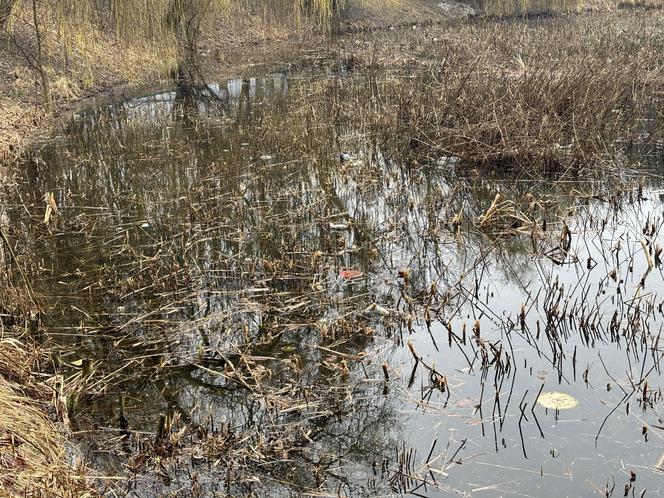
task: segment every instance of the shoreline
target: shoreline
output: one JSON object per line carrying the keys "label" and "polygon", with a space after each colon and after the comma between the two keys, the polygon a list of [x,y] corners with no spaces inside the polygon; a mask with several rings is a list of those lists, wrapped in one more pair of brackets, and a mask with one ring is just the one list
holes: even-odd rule
{"label": "shoreline", "polygon": [[[311,55],[326,52],[338,52],[350,39],[388,30],[408,30],[414,27],[438,26],[468,18],[472,10],[464,4],[454,1],[440,2],[433,0],[405,0],[377,7],[361,2],[349,2],[328,34],[320,31],[308,21],[284,25],[274,21],[262,21],[255,19],[231,20],[215,32],[202,31],[197,55],[197,63],[208,80],[223,79],[254,73],[256,68],[265,68],[277,65],[304,64]],[[122,57],[124,48],[109,38],[108,54],[100,56],[91,74],[92,84],[87,87],[56,64],[49,68],[51,83],[53,95],[50,112],[41,102],[38,75],[15,49],[7,36],[0,36],[0,175],[6,181],[13,175],[10,167],[29,147],[31,142],[52,133],[58,126],[58,122],[70,114],[99,101],[117,100],[140,89],[154,88],[172,81],[167,73],[175,67],[178,57],[171,60],[161,60],[153,54],[147,54],[145,64],[132,52],[141,47],[132,47],[131,60],[125,61]],[[117,66],[125,63],[130,66],[128,79]],[[17,38],[29,35],[18,33]]]}

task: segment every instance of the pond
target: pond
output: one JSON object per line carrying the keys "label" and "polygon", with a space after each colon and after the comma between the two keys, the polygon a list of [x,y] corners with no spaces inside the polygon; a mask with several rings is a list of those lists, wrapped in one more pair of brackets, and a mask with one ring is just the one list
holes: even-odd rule
{"label": "pond", "polygon": [[[455,157],[437,157],[425,164],[414,163],[376,142],[366,124],[327,111],[340,85],[374,84],[338,68],[322,74],[280,72],[200,87],[183,86],[85,110],[75,114],[60,134],[39,146],[27,163],[17,202],[7,213],[26,240],[21,250],[44,313],[40,337],[56,350],[67,421],[76,449],[101,476],[99,487],[137,496],[290,495],[343,496],[513,496],[660,495],[664,481],[664,429],[660,371],[664,294],[660,239],[664,212],[660,157],[639,158],[653,165],[646,173],[625,173],[619,182],[600,178],[534,177],[465,167]],[[44,220],[48,193],[57,207]]]}

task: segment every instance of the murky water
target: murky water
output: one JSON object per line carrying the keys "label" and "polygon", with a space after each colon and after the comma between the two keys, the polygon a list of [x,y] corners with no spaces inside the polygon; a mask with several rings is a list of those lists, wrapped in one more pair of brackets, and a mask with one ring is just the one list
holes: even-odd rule
{"label": "murky water", "polygon": [[[9,212],[17,228],[29,236],[21,252],[30,258],[35,288],[46,307],[43,337],[60,347],[60,360],[71,376],[66,382],[91,394],[70,397],[71,429],[85,456],[102,474],[128,477],[107,484],[137,494],[286,496],[317,492],[352,496],[405,495],[568,496],[606,495],[655,496],[664,493],[664,429],[660,371],[664,278],[655,252],[664,215],[658,178],[653,175],[642,188],[621,190],[600,181],[520,181],[494,173],[467,171],[451,157],[425,166],[404,164],[380,149],[350,117],[333,119],[316,103],[334,96],[337,75],[324,80],[279,73],[196,89],[181,88],[79,112],[61,135],[37,150],[27,170],[20,203]],[[550,391],[567,393],[579,403],[571,409],[554,410],[534,402]],[[60,212],[45,226],[43,195],[53,192]],[[496,192],[510,201],[489,219]],[[172,429],[159,424],[161,414],[173,423]]]}

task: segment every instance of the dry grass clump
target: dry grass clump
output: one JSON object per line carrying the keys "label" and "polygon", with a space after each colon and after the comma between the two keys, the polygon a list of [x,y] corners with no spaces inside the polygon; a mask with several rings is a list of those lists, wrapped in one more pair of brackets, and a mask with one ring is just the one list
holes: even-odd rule
{"label": "dry grass clump", "polygon": [[49,496],[74,497],[95,496],[81,475],[81,469],[75,470],[68,464],[70,457],[67,453],[64,440],[45,412],[48,390],[31,375],[30,366],[35,362],[35,355],[24,348],[17,340],[3,338],[0,342],[0,486],[3,496]]}
{"label": "dry grass clump", "polygon": [[47,391],[43,385],[35,384],[29,367],[34,364],[37,359],[35,352],[29,353],[18,340],[11,338],[5,338],[0,341],[0,374],[5,382],[24,385],[23,392],[27,391],[36,397],[42,397],[46,395]]}
{"label": "dry grass clump", "polygon": [[578,169],[594,163],[615,148],[617,140],[636,140],[640,131],[639,120],[647,111],[639,108],[649,82],[645,67],[638,61],[623,60],[609,64],[597,60],[572,62],[555,68],[525,67],[520,72],[480,71],[452,81],[451,92],[438,92],[435,84],[424,95],[433,97],[434,102],[427,102],[419,118],[429,125],[430,130],[415,140],[471,162],[498,167],[530,167],[540,170]]}
{"label": "dry grass clump", "polygon": [[537,225],[537,221],[518,209],[513,200],[509,199],[504,199],[500,194],[496,194],[490,206],[478,219],[478,226],[483,231],[490,231],[494,232],[498,230],[502,232],[523,233],[532,233]]}
{"label": "dry grass clump", "polygon": [[582,12],[586,10],[602,11],[629,8],[661,8],[664,4],[661,0],[629,0],[625,1],[619,0],[475,0],[470,2],[477,11],[489,16],[503,17],[522,16],[547,16],[553,14],[576,12]]}
{"label": "dry grass clump", "polygon": [[[513,168],[533,172],[552,171],[565,172],[603,166],[607,158],[635,147],[653,146],[663,136],[664,124],[658,104],[664,84],[661,54],[664,49],[664,29],[655,16],[622,12],[590,15],[537,22],[497,22],[487,21],[441,29],[433,33],[411,34],[400,40],[401,49],[390,55],[388,40],[385,53],[375,48],[372,60],[365,61],[371,74],[362,96],[354,95],[348,86],[334,113],[347,117],[358,114],[358,104],[369,130],[390,146],[419,159],[436,159],[442,156],[460,158],[465,165]],[[402,73],[401,77],[374,71],[375,68],[390,68]],[[416,58],[400,58],[404,49],[417,54]]]}

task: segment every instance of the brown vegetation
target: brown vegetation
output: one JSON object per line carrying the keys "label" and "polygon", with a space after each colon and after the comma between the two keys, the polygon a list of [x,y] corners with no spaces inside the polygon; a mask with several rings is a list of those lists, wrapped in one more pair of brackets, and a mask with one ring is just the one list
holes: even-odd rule
{"label": "brown vegetation", "polygon": [[[603,169],[625,148],[650,146],[662,139],[664,120],[656,101],[662,97],[663,28],[658,17],[635,11],[557,18],[547,24],[477,20],[468,23],[363,34],[376,24],[339,23],[339,29],[357,33],[334,42],[342,57],[363,81],[323,81],[318,89],[322,96],[320,108],[297,108],[282,118],[294,124],[288,147],[308,149],[312,123],[327,126],[352,121],[381,152],[411,159],[414,167],[425,162],[451,167],[513,169],[530,176],[553,170],[564,173]],[[18,8],[11,20],[11,30],[2,35],[0,75],[0,155],[15,156],[37,131],[50,129],[50,119],[83,97],[104,93],[120,83],[139,83],[167,78],[188,48],[207,69],[218,75],[275,59],[288,49],[291,60],[307,56],[304,35],[318,32],[306,25],[267,23],[273,11],[249,19],[219,11],[213,21],[200,18],[193,34],[178,16],[172,17],[168,32],[151,17],[136,20],[126,11],[112,22],[102,17],[101,29],[90,23],[73,26],[65,11],[49,13],[40,19],[45,33],[43,62],[34,34],[35,12]],[[61,418],[69,416],[61,393],[37,379],[38,354],[13,339],[0,340],[0,484],[11,494],[77,496],[90,493],[80,471],[72,470],[62,437],[46,413],[53,397]],[[307,252],[308,267],[298,260],[284,261],[281,253],[244,268],[243,275],[262,271],[265,281],[276,281],[286,289],[297,284],[309,301],[294,304],[287,290],[267,303],[282,320],[270,340],[296,328],[306,309],[312,321],[328,303],[317,289],[321,253]],[[223,368],[207,372],[244,387],[284,417],[293,406],[308,410],[320,409],[328,416],[339,393],[333,389],[296,399],[261,390],[264,371],[251,343],[225,360]],[[268,445],[259,432],[241,434],[224,427],[206,439],[204,448],[210,459],[225,458],[238,470],[248,461],[263,463],[289,452],[291,426],[276,432]],[[544,209],[528,196],[521,203],[494,194],[474,215],[474,227],[484,232],[535,234]],[[328,365],[335,378],[349,375],[346,359],[363,360],[338,350],[337,340],[347,341],[360,324],[363,339],[373,334],[363,317],[350,325],[343,317],[321,327],[321,353],[333,356]],[[171,419],[166,436],[153,438],[131,462],[135,471],[174,452],[184,434]],[[5,314],[28,315],[30,306],[17,304],[32,299],[18,277],[14,290],[7,284],[1,296]],[[163,261],[153,259],[154,273],[143,273],[145,289],[172,278],[178,291],[177,275],[162,276]],[[285,263],[297,270],[303,283],[280,281]],[[497,15],[525,14],[533,10],[500,3]],[[330,22],[332,10],[313,9],[319,26]],[[283,234],[283,247],[300,247],[296,234]],[[208,234],[194,234],[193,247],[205,247]],[[201,205],[201,217],[220,208],[213,195],[213,205]],[[317,223],[328,226],[327,213],[318,213]],[[54,103],[55,115],[45,111],[44,100]],[[392,6],[393,19],[398,19],[404,6]],[[154,27],[149,37],[138,28],[139,24]],[[451,218],[454,231],[460,229],[461,210],[457,218]],[[258,5],[248,2],[243,13],[257,11]],[[431,288],[430,298],[448,302]],[[577,3],[559,10],[580,10]],[[225,207],[235,215],[235,202]],[[231,240],[235,231],[217,239]],[[364,4],[346,8],[370,9]],[[287,364],[296,374],[300,366]],[[162,44],[153,43],[157,33]]]}
{"label": "brown vegetation", "polygon": [[437,161],[441,156],[458,158],[466,165],[517,169],[528,175],[548,170],[576,172],[616,165],[616,153],[655,146],[664,134],[664,119],[659,104],[664,84],[661,54],[664,50],[664,30],[656,17],[640,11],[580,15],[530,23],[480,21],[438,30],[414,30],[406,36],[387,34],[373,45],[371,56],[348,44],[345,55],[370,76],[363,94],[357,95],[357,85],[338,85],[334,113],[345,115],[353,114],[367,121],[367,128],[386,144],[410,154],[418,161]]}
{"label": "brown vegetation", "polygon": [[94,495],[82,474],[84,468],[77,469],[71,465],[72,456],[60,431],[46,415],[51,405],[52,389],[35,377],[31,370],[38,362],[39,354],[27,348],[14,338],[6,337],[0,340],[0,486],[3,496],[42,497],[81,497]]}

